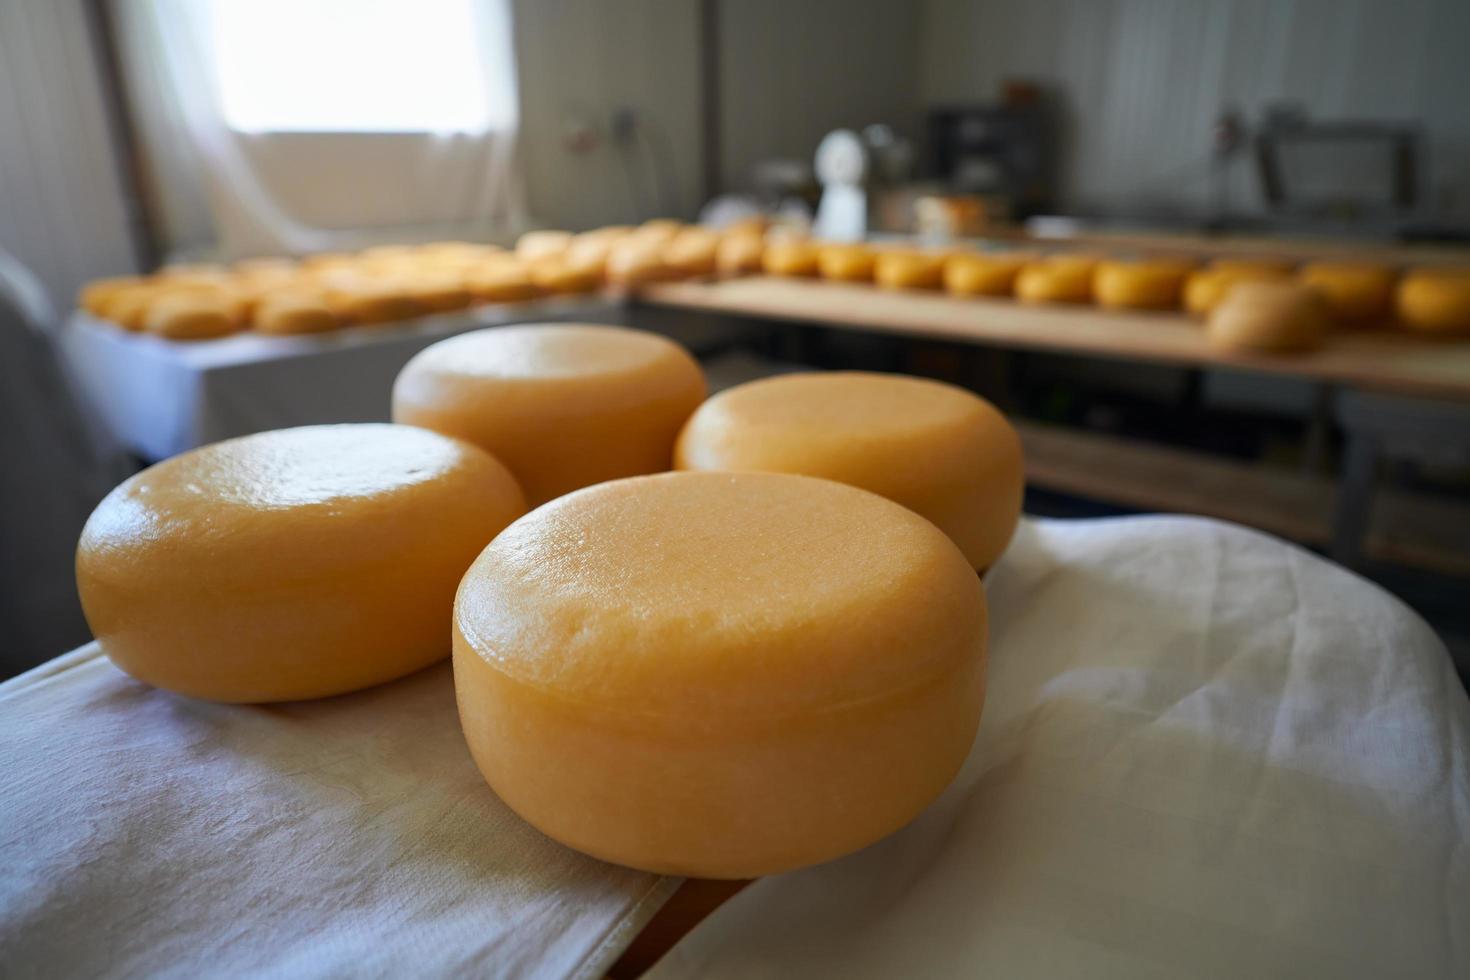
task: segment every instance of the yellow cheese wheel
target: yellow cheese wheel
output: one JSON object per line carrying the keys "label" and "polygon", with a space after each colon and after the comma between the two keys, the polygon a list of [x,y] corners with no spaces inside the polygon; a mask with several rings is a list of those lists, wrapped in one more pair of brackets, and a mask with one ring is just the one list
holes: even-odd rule
{"label": "yellow cheese wheel", "polygon": [[1274,278],[1288,276],[1293,273],[1295,266],[1293,262],[1281,259],[1249,257],[1239,258],[1216,258],[1209,263],[1208,268],[1215,271],[1238,274],[1246,277],[1261,278]]}
{"label": "yellow cheese wheel", "polygon": [[325,296],[328,305],[338,316],[351,323],[370,324],[390,322],[421,316],[430,311],[430,307],[416,298],[410,286],[401,279],[388,279],[378,280],[364,277],[341,281],[327,290]]}
{"label": "yellow cheese wheel", "polygon": [[516,244],[516,256],[528,262],[548,256],[562,255],[573,241],[573,234],[567,231],[543,230],[528,232],[521,235]]}
{"label": "yellow cheese wheel", "polygon": [[873,275],[875,283],[882,289],[939,289],[942,285],[946,257],[940,254],[906,249],[882,250],[876,256]]}
{"label": "yellow cheese wheel", "polygon": [[1406,275],[1400,284],[1396,296],[1396,310],[1400,324],[1410,330],[1431,334],[1447,334],[1470,333],[1470,269],[1419,269]]}
{"label": "yellow cheese wheel", "polygon": [[986,609],[980,582],[957,549],[926,520],[875,495],[836,483],[782,474],[676,473],[611,482],[559,499],[510,526],[478,558],[461,583],[453,617],[455,685],[462,726],[474,760],[499,798],[546,835],[602,859],[655,872],[713,878],[741,878],[780,872],[852,853],[906,824],[944,789],[971,749],[984,699]]}
{"label": "yellow cheese wheel", "polygon": [[1189,265],[1179,260],[1156,259],[1132,261],[1105,261],[1099,264],[1094,274],[1093,287],[1097,303],[1103,307],[1156,310],[1171,310],[1179,307],[1184,284],[1191,270]]}
{"label": "yellow cheese wheel", "polygon": [[633,233],[644,245],[663,246],[669,244],[684,228],[682,222],[672,219],[651,219],[634,229]]}
{"label": "yellow cheese wheel", "polygon": [[762,258],[762,268],[771,275],[791,277],[812,277],[818,275],[818,246],[809,240],[801,239],[782,239],[765,242]]}
{"label": "yellow cheese wheel", "polygon": [[97,301],[97,315],[116,324],[126,330],[137,332],[143,330],[148,308],[161,293],[162,288],[155,280],[144,278],[133,284],[120,284],[115,288],[104,291]]}
{"label": "yellow cheese wheel", "polygon": [[736,276],[754,274],[762,271],[765,242],[762,235],[750,232],[731,232],[724,237],[717,251],[716,260],[718,274],[725,276]]}
{"label": "yellow cheese wheel", "polygon": [[592,483],[670,469],[674,442],[682,425],[706,394],[705,380],[698,364],[682,346],[654,333],[610,326],[557,324],[493,328],[460,335],[430,346],[410,360],[395,381],[392,400],[394,420],[432,429],[473,442],[492,453],[514,472],[533,506]]}
{"label": "yellow cheese wheel", "polygon": [[690,227],[682,230],[672,238],[664,248],[662,255],[663,260],[681,276],[706,276],[715,272],[717,253],[722,237],[718,232],[706,228]]}
{"label": "yellow cheese wheel", "polygon": [[405,280],[406,293],[430,312],[443,312],[461,309],[470,305],[474,298],[462,275],[448,271],[420,271]]}
{"label": "yellow cheese wheel", "polygon": [[1285,353],[1311,350],[1321,346],[1325,340],[1329,325],[1328,310],[1320,295],[1309,287],[1287,279],[1258,279],[1237,283],[1211,312],[1207,324],[1207,337],[1212,345],[1223,349]]}
{"label": "yellow cheese wheel", "polygon": [[78,294],[77,301],[79,308],[94,316],[105,317],[109,302],[126,290],[135,289],[147,282],[143,278],[132,276],[122,276],[93,280],[84,285]]}
{"label": "yellow cheese wheel", "polygon": [[234,298],[218,291],[197,289],[183,289],[161,293],[148,307],[144,322],[144,329],[152,334],[174,340],[196,340],[217,338],[237,332],[243,325]]}
{"label": "yellow cheese wheel", "polygon": [[827,478],[873,491],[918,512],[946,532],[978,570],[987,568],[1004,552],[1019,519],[1024,480],[1020,442],[1016,432],[990,403],[958,387],[926,379],[864,372],[821,372],[783,375],[739,385],[710,398],[691,416],[678,441],[674,463],[678,469],[787,472]]}
{"label": "yellow cheese wheel", "polygon": [[533,280],[527,263],[510,256],[495,256],[464,274],[466,285],[478,301],[494,303],[511,303],[528,301],[541,295],[541,291]]}
{"label": "yellow cheese wheel", "polygon": [[581,233],[574,237],[565,254],[566,259],[570,266],[595,273],[600,279],[603,275],[607,259],[615,243],[628,235],[632,229],[620,227],[608,227]]}
{"label": "yellow cheese wheel", "polygon": [[456,584],[482,547],[525,509],[520,492],[507,470],[487,454],[467,444],[413,427],[366,424],[306,427],[262,433],[207,446],[155,465],[121,484],[99,504],[83,530],[77,553],[77,584],[87,620],[104,652],[123,670],[150,684],[200,698],[234,702],[265,702],[324,697],[374,685],[419,669],[448,655],[448,626]]}
{"label": "yellow cheese wheel", "polygon": [[861,244],[825,244],[818,247],[818,269],[822,278],[836,281],[859,282],[868,282],[873,279],[876,255],[872,248]]}
{"label": "yellow cheese wheel", "polygon": [[253,328],[261,333],[283,335],[326,332],[342,326],[342,322],[319,294],[300,291],[281,291],[265,297],[257,304],[253,314]]}
{"label": "yellow cheese wheel", "polygon": [[1239,269],[1230,268],[1222,269],[1212,267],[1190,273],[1184,287],[1183,298],[1185,309],[1190,315],[1202,318],[1207,316],[1225,297],[1235,285],[1245,282],[1282,281],[1289,279],[1289,272],[1271,268]]}
{"label": "yellow cheese wheel", "polygon": [[944,286],[951,294],[963,296],[1009,296],[1013,294],[1017,277],[1026,264],[1035,260],[1036,256],[1026,253],[958,253],[946,259],[944,271]]}
{"label": "yellow cheese wheel", "polygon": [[629,287],[679,278],[682,273],[664,260],[665,241],[659,240],[657,236],[644,236],[636,233],[616,241],[609,251],[604,270],[607,281],[614,284]]}
{"label": "yellow cheese wheel", "polygon": [[569,252],[561,255],[547,256],[528,263],[531,282],[542,291],[555,294],[579,294],[594,291],[601,285],[601,267],[588,264],[574,264],[568,259]]}
{"label": "yellow cheese wheel", "polygon": [[1339,319],[1354,321],[1386,320],[1390,316],[1393,306],[1396,272],[1388,266],[1366,263],[1334,262],[1313,262],[1302,267],[1298,274],[1299,281],[1315,289],[1323,298],[1332,314]]}
{"label": "yellow cheese wheel", "polygon": [[1064,257],[1049,257],[1027,264],[1018,274],[1015,285],[1015,296],[1024,303],[1060,303],[1081,304],[1091,302],[1093,297],[1092,282],[1097,262],[1091,259]]}

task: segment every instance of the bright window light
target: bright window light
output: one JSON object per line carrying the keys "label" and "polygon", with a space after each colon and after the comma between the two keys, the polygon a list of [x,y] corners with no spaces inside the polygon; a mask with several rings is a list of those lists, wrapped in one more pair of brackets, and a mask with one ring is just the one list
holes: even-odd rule
{"label": "bright window light", "polygon": [[222,117],[233,130],[248,132],[314,131],[325,132],[481,132],[509,119],[506,94],[492,91],[498,65],[486,65],[483,38],[473,0],[212,0],[210,26]]}

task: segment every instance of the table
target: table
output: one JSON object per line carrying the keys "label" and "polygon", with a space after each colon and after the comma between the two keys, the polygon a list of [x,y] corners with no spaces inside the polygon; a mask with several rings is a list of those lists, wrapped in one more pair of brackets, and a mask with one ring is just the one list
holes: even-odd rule
{"label": "table", "polygon": [[388,420],[391,385],[403,363],[424,347],[454,334],[500,324],[541,320],[617,321],[620,307],[598,296],[491,306],[379,326],[351,328],[320,335],[276,337],[247,332],[212,341],[178,342],[124,331],[78,312],[62,329],[58,340],[64,363],[93,414],[124,447],[150,462],[208,443],[258,431],[303,424]]}

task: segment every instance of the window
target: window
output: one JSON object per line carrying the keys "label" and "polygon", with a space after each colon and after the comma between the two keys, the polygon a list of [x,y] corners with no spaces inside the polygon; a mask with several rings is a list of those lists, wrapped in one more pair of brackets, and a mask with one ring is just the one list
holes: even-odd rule
{"label": "window", "polygon": [[221,113],[231,129],[246,132],[481,132],[514,119],[511,86],[492,83],[508,74],[509,43],[504,23],[488,24],[477,0],[211,0],[209,26]]}

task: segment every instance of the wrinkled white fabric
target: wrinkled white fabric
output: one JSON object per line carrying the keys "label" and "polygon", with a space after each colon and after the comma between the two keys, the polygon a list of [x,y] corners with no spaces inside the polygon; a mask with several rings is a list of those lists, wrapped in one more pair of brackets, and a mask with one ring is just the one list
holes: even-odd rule
{"label": "wrinkled white fabric", "polygon": [[1467,977],[1470,970],[1470,709],[1442,644],[1414,613],[1378,588],[1297,548],[1242,528],[1190,518],[1135,518],[1088,522],[1037,522],[1024,530],[987,582],[992,620],[989,694],[979,737],[962,773],[944,797],[907,829],[845,860],[757,882],[705,921],[651,972],[657,979],[700,977]]}
{"label": "wrinkled white fabric", "polygon": [[366,692],[321,701],[272,706],[230,706],[197,701],[149,688],[116,670],[91,644],[0,687],[0,977],[194,977],[209,976],[410,977],[597,977],[660,905],[677,881],[597,862],[544,838],[502,804],[474,768],[459,728],[448,664]]}

